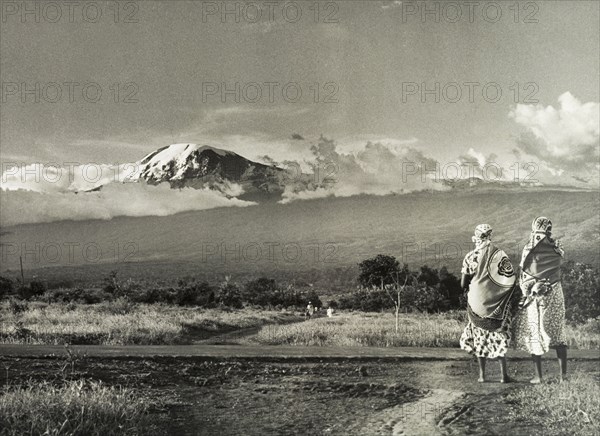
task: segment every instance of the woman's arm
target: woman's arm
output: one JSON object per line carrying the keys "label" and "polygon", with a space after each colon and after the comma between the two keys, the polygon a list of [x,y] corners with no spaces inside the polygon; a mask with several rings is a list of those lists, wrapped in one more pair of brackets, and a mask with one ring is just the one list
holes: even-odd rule
{"label": "woman's arm", "polygon": [[465,291],[467,291],[472,278],[472,275],[466,274],[463,273],[461,276],[461,288]]}

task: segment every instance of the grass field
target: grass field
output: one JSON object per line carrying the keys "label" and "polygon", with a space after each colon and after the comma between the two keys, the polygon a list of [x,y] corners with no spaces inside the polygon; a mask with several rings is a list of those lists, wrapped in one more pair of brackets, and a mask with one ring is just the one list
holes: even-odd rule
{"label": "grass field", "polygon": [[15,308],[15,305],[5,301],[0,304],[0,343],[53,344],[88,344],[121,345],[134,344],[149,345],[189,343],[193,339],[200,339],[216,334],[234,330],[260,326],[267,323],[286,322],[295,317],[292,313],[249,309],[231,311],[227,310],[187,308],[159,304],[153,305],[135,304],[123,300],[114,302],[90,305],[32,303]]}
{"label": "grass field", "polygon": [[[270,325],[262,327],[256,336],[249,339],[264,345],[334,346],[363,346],[386,347],[418,346],[429,347],[458,347],[458,341],[467,321],[465,312],[436,314],[402,314],[399,331],[395,332],[395,316],[389,313],[341,313],[332,318],[319,318],[309,322],[286,325]],[[567,326],[566,331],[569,347],[581,349],[600,349],[600,323],[596,321],[577,327]]]}
{"label": "grass field", "polygon": [[[253,327],[260,328],[256,334],[240,339],[244,342],[267,345],[400,347],[405,346],[440,347],[458,347],[458,341],[466,322],[465,312],[451,312],[439,314],[401,314],[399,332],[395,332],[395,317],[390,313],[336,313],[333,318],[321,317],[302,322],[294,322],[302,318],[291,312],[248,308],[237,310],[186,308],[161,304],[150,305],[129,303],[123,299],[115,302],[90,305],[31,303],[25,304],[4,302],[0,304],[0,343],[54,344],[155,345],[184,344],[220,334]],[[566,332],[570,347],[584,349],[600,349],[600,323],[595,321],[578,327],[567,326]]]}

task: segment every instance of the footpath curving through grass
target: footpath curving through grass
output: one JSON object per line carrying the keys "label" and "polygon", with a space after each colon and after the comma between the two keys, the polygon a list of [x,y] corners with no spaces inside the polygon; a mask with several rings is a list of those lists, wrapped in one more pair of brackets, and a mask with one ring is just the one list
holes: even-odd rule
{"label": "footpath curving through grass", "polygon": [[234,330],[260,326],[265,324],[286,322],[295,317],[294,313],[250,309],[232,310],[188,308],[162,304],[147,305],[123,302],[89,305],[30,303],[17,308],[7,302],[2,302],[0,306],[0,343],[49,344],[132,345],[165,345],[190,343],[194,336],[205,337]]}

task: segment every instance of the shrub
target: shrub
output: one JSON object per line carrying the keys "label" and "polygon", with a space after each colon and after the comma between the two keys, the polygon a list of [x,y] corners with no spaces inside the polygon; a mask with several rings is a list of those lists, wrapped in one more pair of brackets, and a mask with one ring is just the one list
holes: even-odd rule
{"label": "shrub", "polygon": [[243,294],[243,299],[248,303],[261,306],[268,306],[281,304],[281,292],[275,280],[264,277],[247,282]]}
{"label": "shrub", "polygon": [[566,263],[562,267],[562,284],[564,292],[566,313],[566,318],[570,321],[576,323],[584,323],[589,319],[594,319],[600,317],[600,275],[598,269],[594,268],[587,264],[575,263],[571,261]]}
{"label": "shrub", "polygon": [[96,289],[87,289],[77,288],[75,289],[52,289],[45,292],[39,299],[40,300],[47,303],[70,303],[95,304],[107,301],[111,301],[114,297],[110,294],[102,290]]}
{"label": "shrub", "polygon": [[242,308],[242,296],[240,291],[237,285],[226,282],[219,287],[216,297],[216,302],[223,306],[235,308]]}
{"label": "shrub", "polygon": [[155,304],[156,303],[165,303],[170,304],[174,303],[176,294],[176,290],[172,288],[151,288],[143,290],[138,291],[130,293],[130,300],[139,303]]}
{"label": "shrub", "polygon": [[25,286],[20,288],[18,292],[19,296],[24,299],[28,299],[41,296],[45,293],[47,289],[45,284],[43,282],[34,280],[35,281],[31,281],[29,286]]}
{"label": "shrub", "polygon": [[361,288],[351,295],[340,298],[339,305],[340,309],[360,310],[362,311],[375,312],[390,309],[394,307],[394,303],[390,298],[386,291],[375,288],[369,289]]}
{"label": "shrub", "polygon": [[29,309],[29,306],[27,301],[20,301],[16,299],[12,298],[9,300],[9,304],[8,308],[10,312],[14,315],[18,315],[25,312]]}
{"label": "shrub", "polygon": [[7,278],[0,276],[0,299],[7,295],[12,293],[14,288],[13,285],[13,281],[8,278]]}
{"label": "shrub", "polygon": [[174,302],[181,306],[190,306],[197,305],[206,307],[214,303],[215,299],[215,294],[213,289],[207,282],[189,284],[180,282],[180,286],[177,290],[174,297]]}

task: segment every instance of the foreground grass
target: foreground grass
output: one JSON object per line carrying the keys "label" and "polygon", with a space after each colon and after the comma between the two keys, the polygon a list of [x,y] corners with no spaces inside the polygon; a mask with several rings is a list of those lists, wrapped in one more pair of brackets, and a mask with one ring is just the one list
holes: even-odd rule
{"label": "foreground grass", "polygon": [[54,386],[46,382],[39,384],[22,387],[8,388],[0,394],[0,435],[7,436],[31,434],[36,435],[106,435],[138,435],[155,434],[156,429],[148,415],[150,403],[136,395],[130,390],[123,388],[108,387],[98,382],[87,382],[83,380],[65,382],[60,386]]}
{"label": "foreground grass", "polygon": [[568,382],[559,384],[543,384],[520,389],[509,393],[507,399],[514,404],[512,414],[514,419],[531,423],[541,429],[545,435],[596,435],[600,434],[600,384],[594,376],[584,373],[574,373]]}
{"label": "foreground grass", "polygon": [[230,311],[215,309],[184,308],[170,305],[121,304],[107,303],[92,305],[80,305],[31,303],[22,311],[17,313],[5,302],[0,305],[0,343],[55,344],[73,343],[77,344],[126,345],[131,344],[152,345],[186,343],[190,341],[192,336],[201,337],[237,329],[255,327],[274,322],[283,322],[293,317],[290,313],[249,309]]}
{"label": "foreground grass", "polygon": [[[440,314],[401,314],[399,331],[395,332],[395,316],[388,313],[342,313],[330,318],[319,318],[306,322],[288,325],[274,325],[264,326],[252,340],[257,343],[267,345],[332,346],[364,346],[387,347],[413,346],[428,347],[458,347],[461,334],[467,322],[463,312]],[[575,327],[567,326],[566,333],[570,347],[583,349],[600,349],[600,331],[598,321],[585,326]]]}

